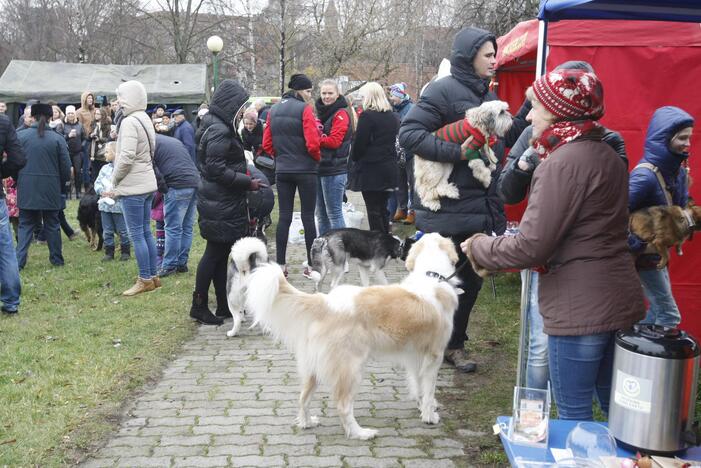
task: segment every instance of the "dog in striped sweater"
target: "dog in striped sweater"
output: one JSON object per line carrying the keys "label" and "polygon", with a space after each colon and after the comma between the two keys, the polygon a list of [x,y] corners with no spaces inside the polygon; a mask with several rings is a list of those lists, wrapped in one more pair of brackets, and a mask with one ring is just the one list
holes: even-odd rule
{"label": "dog in striped sweater", "polygon": [[[461,145],[472,135],[472,140],[469,144],[469,148],[464,154],[474,177],[486,188],[490,186],[492,173],[496,168],[497,159],[491,148],[496,142],[498,137],[503,137],[512,125],[512,117],[508,110],[508,103],[501,101],[486,101],[482,105],[467,110],[465,119],[445,126],[433,133],[438,138]],[[454,168],[454,163],[443,163],[426,160],[417,155],[414,162],[415,182],[415,189],[420,198],[422,205],[433,211],[437,211],[441,208],[440,197],[455,199],[459,199],[459,191],[456,185],[448,180]]]}

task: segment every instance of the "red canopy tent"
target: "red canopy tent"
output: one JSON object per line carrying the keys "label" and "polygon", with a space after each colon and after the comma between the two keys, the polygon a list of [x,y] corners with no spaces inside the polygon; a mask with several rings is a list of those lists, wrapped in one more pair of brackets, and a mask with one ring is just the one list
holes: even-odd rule
{"label": "red canopy tent", "polygon": [[[691,195],[701,202],[701,157],[693,153],[701,153],[701,93],[697,91],[701,75],[701,23],[616,20],[568,20],[549,23],[547,69],[569,60],[584,60],[591,63],[604,86],[606,111],[602,124],[621,133],[625,140],[631,170],[641,158],[647,125],[655,109],[667,105],[674,105],[684,109],[697,119],[689,163],[691,177],[698,179],[691,187]],[[525,89],[535,80],[538,37],[538,20],[519,23],[512,31],[498,39],[498,53],[497,92],[501,99],[510,103],[511,109],[518,109],[524,98]],[[674,295],[682,313],[682,328],[701,338],[701,236],[696,236],[696,240],[684,244],[684,257],[678,258],[672,253],[670,269]],[[507,216],[511,219],[519,220],[525,208],[523,204],[507,208]]]}

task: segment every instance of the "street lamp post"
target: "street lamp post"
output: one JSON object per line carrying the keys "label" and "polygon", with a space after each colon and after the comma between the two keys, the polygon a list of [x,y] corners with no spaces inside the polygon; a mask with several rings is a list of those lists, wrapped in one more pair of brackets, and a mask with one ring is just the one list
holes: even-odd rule
{"label": "street lamp post", "polygon": [[207,43],[207,47],[213,55],[213,79],[214,89],[216,89],[218,85],[219,77],[218,54],[223,48],[223,41],[220,36],[215,35],[208,38]]}

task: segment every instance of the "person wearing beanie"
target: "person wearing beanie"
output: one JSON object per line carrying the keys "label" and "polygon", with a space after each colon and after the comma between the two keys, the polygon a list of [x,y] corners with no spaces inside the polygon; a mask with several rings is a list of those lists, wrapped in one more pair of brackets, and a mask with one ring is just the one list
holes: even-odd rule
{"label": "person wearing beanie", "polygon": [[73,183],[76,199],[79,199],[81,195],[82,179],[82,158],[83,160],[82,149],[83,141],[87,138],[83,132],[83,127],[77,119],[76,108],[72,104],[65,107],[65,116],[63,128],[63,135],[67,145],[73,169]]}
{"label": "person wearing beanie", "polygon": [[[690,114],[678,107],[666,106],[655,110],[648,127],[642,160],[630,173],[628,207],[631,213],[648,207],[675,205],[685,209],[689,200],[689,185],[688,170],[684,167],[689,155],[691,137],[693,132],[694,120]],[[642,323],[675,328],[681,321],[681,315],[672,293],[670,278],[667,266],[660,270],[656,269],[660,258],[655,249],[648,245],[634,234],[629,235],[629,246],[636,259],[636,268],[649,305],[646,316]],[[683,261],[686,257],[677,259]]]}
{"label": "person wearing beanie", "polygon": [[[392,214],[392,221],[407,224],[414,224],[415,220],[415,213],[413,209],[414,176],[413,161],[413,153],[409,152],[402,148],[404,158],[398,160],[400,161],[398,169],[399,175],[397,192],[390,195],[388,206],[389,213]],[[389,99],[401,122],[413,106],[413,102],[407,91],[407,84],[402,82],[391,85],[389,89]]]}
{"label": "person wearing beanie", "polygon": [[[474,177],[468,165],[464,163],[468,143],[461,145],[437,138],[433,133],[446,125],[464,119],[466,111],[487,101],[496,100],[497,96],[489,90],[489,80],[495,75],[497,43],[494,34],[481,29],[469,27],[458,31],[453,42],[450,60],[450,75],[436,79],[427,84],[419,99],[402,121],[399,133],[399,143],[406,153],[414,154],[431,161],[453,164],[450,180],[458,187],[459,199],[441,198],[441,209],[435,212],[424,208],[417,196],[413,201],[417,229],[426,232],[437,232],[450,237],[457,247],[466,238],[476,233],[499,234],[505,232],[506,224],[503,205],[496,192],[496,184],[492,182],[487,189]],[[445,353],[445,359],[459,370],[465,372],[474,372],[477,364],[468,357],[465,346],[470,315],[483,281],[471,268],[465,267],[458,274],[466,293],[459,295],[459,305],[454,317],[453,332]],[[513,125],[504,138],[499,140],[493,148],[499,161],[503,161],[504,147],[511,147],[527,124],[525,118],[530,106],[526,101],[513,120]],[[466,260],[458,248],[460,264]],[[502,169],[499,163],[493,177]]]}
{"label": "person wearing beanie", "polygon": [[312,243],[316,237],[316,229],[314,216],[317,196],[317,177],[319,162],[321,158],[320,137],[311,97],[313,85],[310,79],[304,74],[293,74],[288,83],[288,91],[283,94],[281,101],[273,106],[268,114],[263,139],[263,150],[276,159],[276,181],[278,192],[279,219],[276,232],[276,255],[277,261],[287,273],[286,260],[286,250],[294,203],[295,194],[298,190],[301,203],[301,216],[304,227],[307,261],[303,273],[305,277],[311,278],[311,264],[310,251]]}
{"label": "person wearing beanie", "polygon": [[[538,305],[538,282],[539,274],[537,270],[521,270],[522,281],[530,281],[530,293],[526,304],[528,327],[528,348],[526,372],[526,386],[530,388],[547,389],[549,378],[548,361],[547,336],[543,331],[543,322]],[[506,204],[516,204],[525,199],[532,180],[533,173],[540,160],[534,148],[529,148],[532,135],[532,126],[528,126],[523,132],[509,152],[504,168],[498,176],[497,185],[497,190],[500,197]],[[628,167],[627,156],[623,139],[617,132],[607,129],[603,129],[602,140],[614,149],[621,159],[622,164]],[[557,66],[554,70],[569,69],[577,69],[594,73],[591,65],[583,61],[570,61]]]}
{"label": "person wearing beanie", "polygon": [[65,204],[62,194],[70,187],[70,174],[71,164],[67,148],[63,136],[51,129],[49,123],[53,115],[53,107],[43,103],[34,103],[31,108],[31,115],[34,120],[30,127],[18,133],[18,138],[27,157],[27,164],[19,173],[17,181],[17,205],[20,211],[19,216],[18,242],[16,255],[19,270],[26,265],[29,248],[33,240],[35,229],[40,229],[43,223],[43,232],[49,248],[49,261],[56,266],[64,266],[60,229],[59,214]]}
{"label": "person wearing beanie", "polygon": [[173,119],[173,137],[181,141],[188,151],[193,162],[196,162],[196,156],[195,133],[194,129],[191,124],[187,120],[184,109],[178,109],[172,113]]}
{"label": "person wearing beanie", "polygon": [[516,235],[492,237],[482,234],[473,235],[461,245],[474,270],[483,276],[497,271],[515,268],[539,268],[539,306],[548,340],[550,378],[560,420],[589,420],[593,419],[592,400],[596,396],[604,413],[608,413],[612,374],[615,331],[631,326],[643,317],[645,312],[642,290],[638,283],[630,280],[636,270],[627,246],[628,218],[627,191],[628,173],[618,154],[602,140],[603,130],[597,121],[604,115],[603,86],[594,74],[580,70],[556,70],[539,78],[526,93],[533,106],[528,117],[532,124],[533,146],[541,162],[533,174],[529,203]]}

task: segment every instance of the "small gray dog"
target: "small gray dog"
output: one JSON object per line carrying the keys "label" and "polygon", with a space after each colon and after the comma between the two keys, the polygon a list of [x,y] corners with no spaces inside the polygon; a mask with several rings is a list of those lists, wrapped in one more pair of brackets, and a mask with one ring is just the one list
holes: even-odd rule
{"label": "small gray dog", "polygon": [[405,258],[404,243],[396,236],[376,231],[369,231],[352,228],[344,228],[330,231],[314,240],[310,254],[311,258],[312,278],[315,282],[315,290],[318,291],[321,283],[329,272],[332,274],[330,289],[335,288],[342,281],[347,263],[358,263],[361,282],[364,287],[368,287],[370,274],[374,273],[379,284],[389,284],[383,270],[387,261],[392,258]]}

